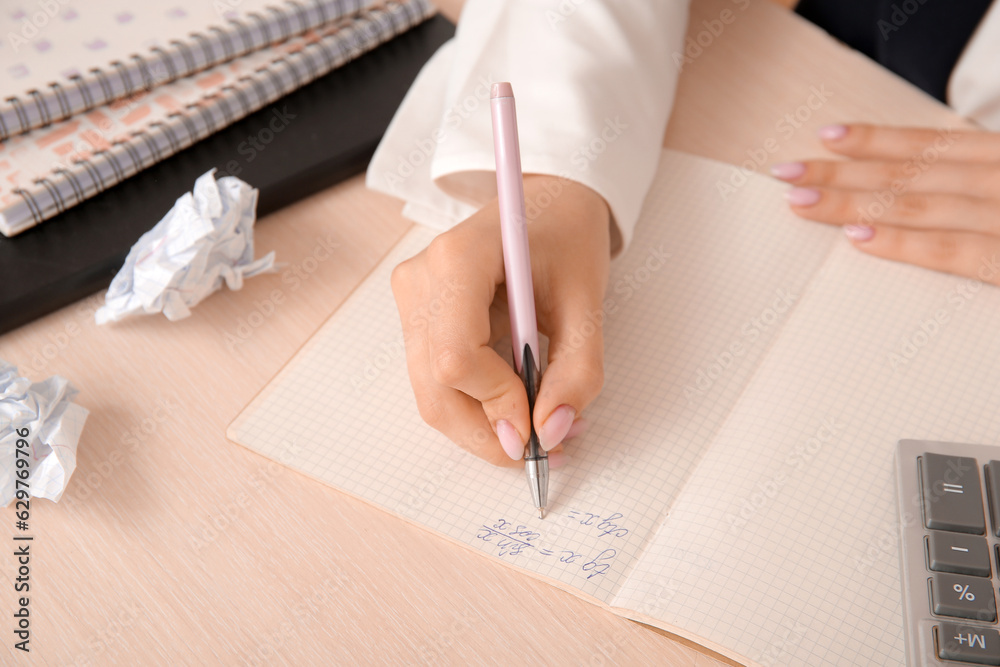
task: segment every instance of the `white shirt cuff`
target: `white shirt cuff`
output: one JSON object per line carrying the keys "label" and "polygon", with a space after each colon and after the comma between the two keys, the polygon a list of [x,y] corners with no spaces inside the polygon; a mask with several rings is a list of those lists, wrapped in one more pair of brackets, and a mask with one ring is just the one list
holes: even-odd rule
{"label": "white shirt cuff", "polygon": [[599,193],[608,202],[619,237],[627,244],[656,169],[668,114],[672,106],[678,71],[671,54],[681,50],[687,12],[685,0],[589,0],[581,5],[561,0],[467,0],[455,38],[443,46],[423,68],[394,117],[369,166],[366,182],[370,188],[407,200],[404,215],[442,230],[459,222],[496,196],[495,170],[489,101],[491,83],[510,80],[515,94],[523,172],[556,175],[582,183]]}

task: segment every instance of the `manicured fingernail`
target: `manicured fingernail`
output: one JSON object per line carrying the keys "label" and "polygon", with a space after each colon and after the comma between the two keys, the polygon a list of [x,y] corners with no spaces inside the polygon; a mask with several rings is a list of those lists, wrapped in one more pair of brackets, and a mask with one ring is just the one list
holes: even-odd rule
{"label": "manicured fingernail", "polygon": [[496,432],[502,447],[507,455],[513,460],[520,460],[524,452],[524,444],[521,440],[521,437],[511,423],[505,420],[498,420],[496,423]]}
{"label": "manicured fingernail", "polygon": [[548,454],[549,469],[556,469],[564,466],[571,460],[570,457],[563,452],[552,452]]}
{"label": "manicured fingernail", "polygon": [[580,418],[573,422],[573,423],[563,440],[566,441],[584,433],[589,426],[590,422],[584,418]]}
{"label": "manicured fingernail", "polygon": [[798,178],[805,174],[806,166],[803,162],[787,162],[785,163],[778,163],[771,166],[770,173],[777,178],[785,180],[793,180]]}
{"label": "manicured fingernail", "polygon": [[863,242],[871,240],[875,234],[875,230],[873,227],[866,225],[845,225],[843,229],[846,236],[853,242]]}
{"label": "manicured fingernail", "polygon": [[844,125],[839,124],[835,125],[830,125],[822,127],[818,130],[818,134],[821,139],[828,140],[838,140],[844,137],[848,131],[848,127]]}
{"label": "manicured fingernail", "polygon": [[546,451],[551,450],[563,441],[572,425],[576,413],[575,409],[567,405],[561,405],[555,410],[549,416],[538,431],[539,442]]}
{"label": "manicured fingernail", "polygon": [[792,205],[801,206],[810,206],[816,204],[820,198],[820,191],[810,188],[793,188],[784,194],[785,199]]}

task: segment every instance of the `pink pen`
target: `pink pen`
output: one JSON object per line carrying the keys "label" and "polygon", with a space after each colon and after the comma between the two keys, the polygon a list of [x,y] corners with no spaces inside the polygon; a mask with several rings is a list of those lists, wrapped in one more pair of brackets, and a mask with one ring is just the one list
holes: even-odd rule
{"label": "pink pen", "polygon": [[[526,388],[530,413],[532,415],[541,377],[537,326],[531,270],[514,97],[510,83],[493,83],[491,94],[491,107],[505,276],[515,366]],[[540,446],[532,418],[530,436],[525,451],[525,467],[529,486],[539,518],[543,518],[547,500],[548,466],[547,452]]]}

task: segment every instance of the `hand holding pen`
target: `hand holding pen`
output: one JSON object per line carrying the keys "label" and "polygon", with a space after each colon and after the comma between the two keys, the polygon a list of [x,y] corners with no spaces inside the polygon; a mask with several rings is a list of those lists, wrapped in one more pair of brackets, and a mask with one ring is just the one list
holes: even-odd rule
{"label": "hand holding pen", "polygon": [[521,466],[533,419],[540,445],[549,452],[549,467],[558,468],[562,458],[563,442],[583,430],[582,412],[600,392],[603,379],[602,303],[605,297],[610,253],[609,214],[603,198],[581,184],[552,176],[527,174],[522,182],[528,209],[528,231],[538,330],[549,337],[548,360],[533,411],[529,410],[527,391],[519,375],[511,368],[509,351],[496,351],[492,346],[508,333],[508,314],[498,201],[487,202],[480,211],[439,236],[424,251],[397,266],[391,281],[404,333],[408,369],[418,408],[425,421],[462,447],[496,465]]}
{"label": "hand holding pen", "polygon": [[[491,106],[502,243],[514,365],[525,387],[528,400],[529,413],[533,413],[541,378],[538,335],[530,255],[514,97],[510,83],[498,83],[493,85],[491,93]],[[547,501],[549,464],[547,452],[539,443],[534,424],[533,414],[529,414],[529,437],[524,452],[525,468],[532,499],[539,516],[543,519]]]}

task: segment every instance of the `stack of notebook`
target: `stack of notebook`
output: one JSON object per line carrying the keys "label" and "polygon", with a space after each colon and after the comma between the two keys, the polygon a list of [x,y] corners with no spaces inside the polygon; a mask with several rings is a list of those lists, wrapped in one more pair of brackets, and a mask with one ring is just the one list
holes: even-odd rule
{"label": "stack of notebook", "polygon": [[0,232],[9,237],[45,220],[177,152],[287,94],[425,19],[430,12],[426,0],[395,0],[376,6],[369,0],[315,0],[266,5],[264,0],[246,0],[221,16],[214,12],[225,5],[171,0],[143,3],[141,13],[124,0],[77,9],[66,8],[53,15],[16,10],[6,18],[15,20],[5,45],[7,65],[0,80],[0,189]]}
{"label": "stack of notebook", "polygon": [[169,205],[207,169],[238,176],[261,190],[260,213],[268,212],[362,168],[420,66],[454,30],[440,17],[425,23],[434,11],[427,0],[247,0],[206,3],[193,0],[151,0],[140,5],[122,0],[66,5],[23,2],[0,10],[0,231],[0,326],[1,332],[107,285],[131,244],[169,209]]}

